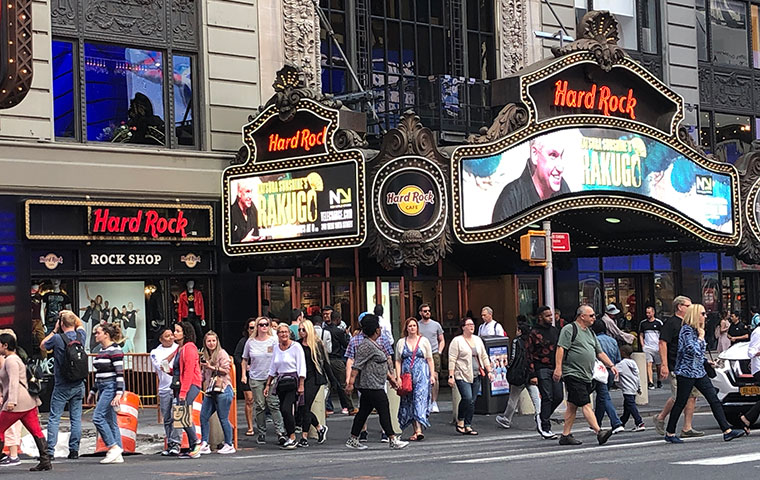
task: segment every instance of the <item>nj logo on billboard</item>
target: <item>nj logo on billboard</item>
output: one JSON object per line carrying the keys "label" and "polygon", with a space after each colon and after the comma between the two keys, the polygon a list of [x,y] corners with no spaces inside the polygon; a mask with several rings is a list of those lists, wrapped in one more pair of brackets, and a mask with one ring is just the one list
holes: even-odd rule
{"label": "nj logo on billboard", "polygon": [[337,188],[339,189],[329,191],[329,202],[330,206],[337,205],[351,205],[351,188]]}
{"label": "nj logo on billboard", "polygon": [[396,205],[403,214],[410,216],[415,216],[420,214],[425,209],[426,205],[435,203],[435,195],[431,189],[426,193],[419,187],[415,185],[409,185],[404,187],[397,193],[390,192],[387,194],[386,205]]}
{"label": "nj logo on billboard", "polygon": [[713,196],[713,187],[714,181],[712,176],[706,175],[696,175],[695,183],[696,185],[696,193],[702,195],[706,195]]}

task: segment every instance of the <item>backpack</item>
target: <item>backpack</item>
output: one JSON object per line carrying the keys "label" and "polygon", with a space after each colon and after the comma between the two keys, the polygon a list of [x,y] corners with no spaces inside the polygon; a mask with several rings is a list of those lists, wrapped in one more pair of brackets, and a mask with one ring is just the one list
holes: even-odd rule
{"label": "backpack", "polygon": [[42,391],[42,379],[43,375],[41,366],[38,364],[34,364],[30,362],[26,364],[26,386],[28,393],[32,396],[39,396]]}
{"label": "backpack", "polygon": [[509,384],[517,386],[526,384],[528,380],[528,366],[526,352],[522,338],[515,338],[512,347],[512,358],[507,371],[507,380]]}
{"label": "backpack", "polygon": [[61,374],[66,381],[73,382],[82,381],[87,378],[89,372],[88,359],[84,345],[79,341],[78,334],[76,339],[71,340],[63,333],[59,334],[64,342],[64,352],[63,361],[61,365]]}

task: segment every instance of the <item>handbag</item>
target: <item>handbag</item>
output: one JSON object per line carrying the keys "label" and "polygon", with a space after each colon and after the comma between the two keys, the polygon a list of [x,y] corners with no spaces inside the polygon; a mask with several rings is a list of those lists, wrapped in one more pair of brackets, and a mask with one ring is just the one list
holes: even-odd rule
{"label": "handbag", "polygon": [[[706,359],[704,359],[703,364],[703,366],[705,370],[708,377],[712,379],[716,377],[717,375],[716,371],[712,364]],[[712,353],[708,351],[712,361]]]}
{"label": "handbag", "polygon": [[593,371],[593,380],[602,383],[607,384],[609,379],[609,373],[606,366],[599,360],[597,359],[594,364]]}
{"label": "handbag", "polygon": [[278,395],[288,393],[297,389],[297,379],[292,375],[287,374],[278,376],[275,391]]}
{"label": "handbag", "polygon": [[410,364],[409,372],[403,373],[401,376],[401,384],[397,391],[399,396],[405,396],[411,394],[413,390],[412,372],[416,356],[416,352],[419,346],[420,341],[422,337],[418,337],[418,339],[414,349],[413,348],[412,356]]}
{"label": "handbag", "polygon": [[186,428],[194,426],[192,419],[192,405],[185,402],[178,404],[172,405],[173,425],[174,428]]}
{"label": "handbag", "polygon": [[217,395],[224,392],[222,385],[223,381],[222,375],[221,377],[216,371],[211,377],[208,382],[205,392],[206,395]]}

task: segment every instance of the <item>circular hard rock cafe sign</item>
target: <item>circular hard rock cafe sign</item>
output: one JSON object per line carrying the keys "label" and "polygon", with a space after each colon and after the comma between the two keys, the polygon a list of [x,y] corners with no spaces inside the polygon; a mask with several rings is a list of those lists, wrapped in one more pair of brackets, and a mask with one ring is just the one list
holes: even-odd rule
{"label": "circular hard rock cafe sign", "polygon": [[445,225],[446,195],[441,173],[435,165],[423,158],[406,157],[397,159],[383,166],[377,174],[374,184],[373,193],[375,197],[373,204],[375,215],[375,223],[378,229],[384,236],[397,240],[405,232],[411,230],[420,231],[424,237],[435,238],[440,232],[440,226]]}

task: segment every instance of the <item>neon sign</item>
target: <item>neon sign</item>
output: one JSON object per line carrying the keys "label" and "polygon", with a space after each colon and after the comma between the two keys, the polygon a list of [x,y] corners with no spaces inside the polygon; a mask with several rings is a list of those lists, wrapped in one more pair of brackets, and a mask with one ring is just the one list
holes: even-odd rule
{"label": "neon sign", "polygon": [[301,149],[308,152],[314,147],[323,145],[327,136],[327,125],[322,130],[315,133],[308,128],[297,131],[293,136],[287,137],[282,137],[277,133],[269,134],[267,152],[280,152],[292,150]]}
{"label": "neon sign", "polygon": [[125,216],[111,215],[109,208],[97,208],[92,211],[92,233],[143,233],[157,239],[161,235],[166,234],[177,235],[183,238],[187,237],[186,229],[188,222],[182,210],[177,210],[176,217],[170,218],[161,216],[156,210],[150,210],[137,209],[135,216]]}
{"label": "neon sign", "polygon": [[558,80],[555,84],[555,88],[553,105],[559,107],[570,107],[601,112],[604,116],[610,116],[614,113],[629,116],[632,120],[636,119],[635,109],[638,102],[633,93],[633,89],[628,89],[627,95],[616,96],[612,94],[611,89],[607,86],[598,87],[596,83],[592,84],[589,90],[576,90],[568,88],[568,81]]}

